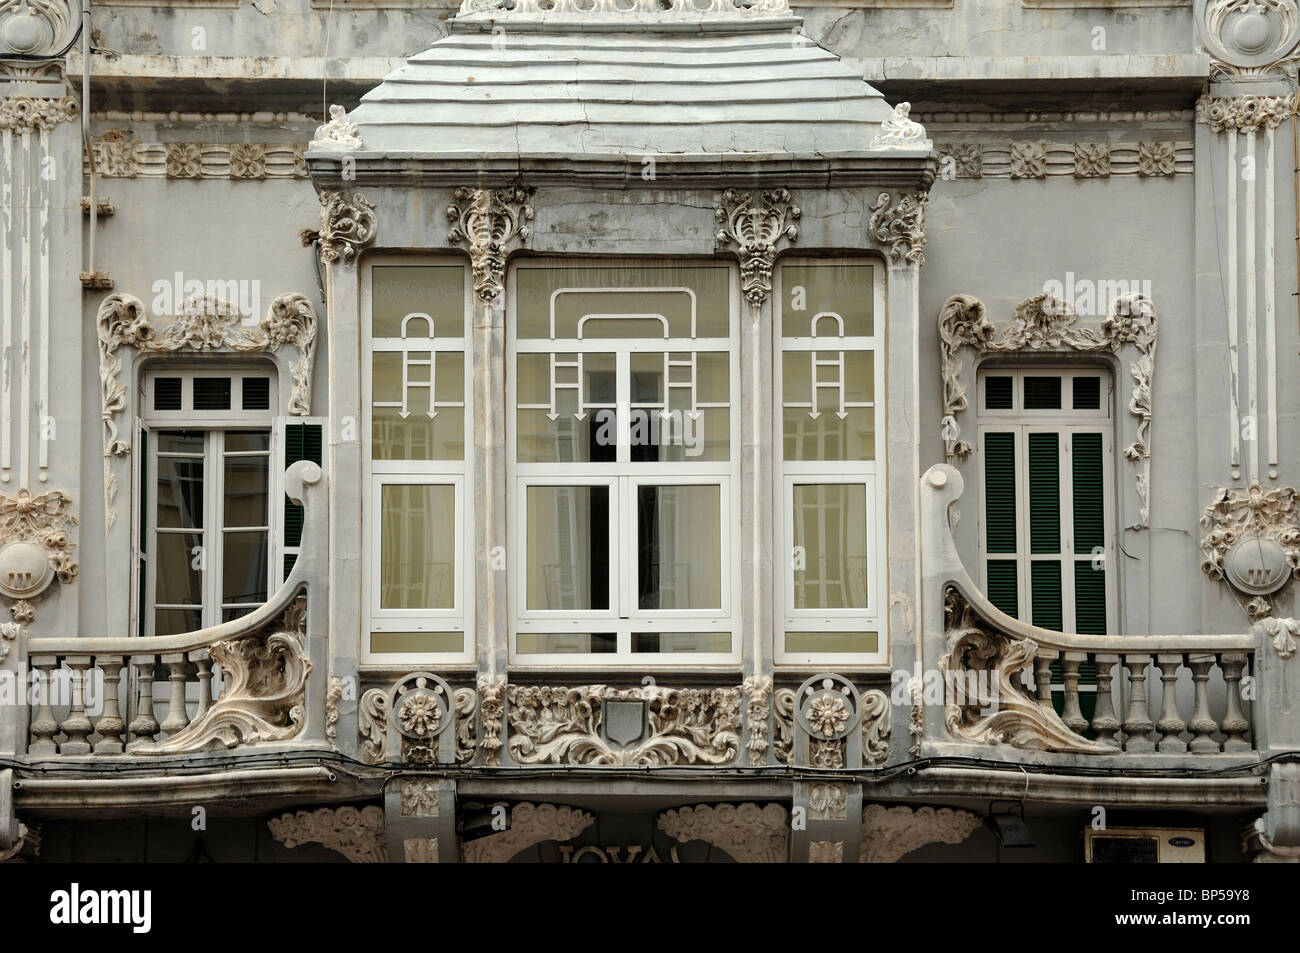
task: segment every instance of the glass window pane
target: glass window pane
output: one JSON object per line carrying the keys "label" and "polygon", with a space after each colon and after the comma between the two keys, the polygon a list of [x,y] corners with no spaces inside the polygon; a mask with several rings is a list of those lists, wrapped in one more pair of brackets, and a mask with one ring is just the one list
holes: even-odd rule
{"label": "glass window pane", "polygon": [[[404,356],[407,362],[405,398],[403,394],[403,354],[395,352],[375,352],[372,356],[372,456],[377,460],[464,460],[464,355],[459,352],[412,352]],[[434,379],[430,382],[430,365],[410,364],[410,360],[433,361]],[[431,390],[437,402],[461,406],[431,407]]]}
{"label": "glass window pane", "polygon": [[612,556],[609,537],[609,488],[605,486],[531,486],[527,488],[526,537],[526,605],[529,610],[584,609],[607,610],[610,605],[610,573]]}
{"label": "glass window pane", "polygon": [[631,650],[635,653],[730,653],[732,636],[730,632],[710,632],[702,633],[670,632],[654,633],[632,632],[631,637]]}
{"label": "glass window pane", "polygon": [[267,526],[269,519],[269,456],[228,456],[223,457],[224,475],[224,524],[226,528]]}
{"label": "glass window pane", "polygon": [[161,528],[203,528],[203,459],[159,457],[157,461],[157,526]]}
{"label": "glass window pane", "polygon": [[521,654],[609,654],[617,651],[617,638],[615,633],[572,634],[541,634],[520,632],[516,637],[516,651]]}
{"label": "glass window pane", "polygon": [[[402,338],[402,322],[406,316],[415,313],[427,314],[433,319],[434,331],[438,337],[463,337],[465,333],[464,297],[465,268],[460,265],[395,265],[375,267],[372,271],[372,338]],[[430,333],[427,323],[414,318],[407,326],[407,337],[428,337]]]}
{"label": "glass window pane", "polygon": [[793,486],[794,519],[794,544],[802,552],[804,568],[794,570],[794,609],[828,609],[867,608],[867,555],[866,484],[812,484]]}
{"label": "glass window pane", "polygon": [[418,484],[414,485],[386,485],[381,488],[380,606],[385,609],[433,608],[454,609],[456,531],[455,486]]}
{"label": "glass window pane", "polygon": [[442,654],[462,652],[464,647],[464,632],[372,632],[370,638],[370,652],[377,654]]}
{"label": "glass window pane", "polygon": [[521,339],[595,339],[615,337],[640,337],[663,338],[665,322],[670,337],[728,337],[731,325],[731,271],[726,265],[681,263],[667,260],[653,263],[563,266],[520,266],[516,272],[517,326]]}
{"label": "glass window pane", "polygon": [[203,600],[201,567],[206,566],[206,559],[202,549],[203,535],[198,533],[168,533],[157,533],[153,558],[155,565],[155,604],[201,605]]}
{"label": "glass window pane", "polygon": [[243,452],[269,451],[270,445],[270,433],[266,430],[233,430],[225,432],[224,440],[225,442],[224,449],[226,453]]}
{"label": "glass window pane", "polygon": [[155,610],[155,626],[154,635],[170,635],[196,631],[202,628],[201,609],[161,609]]}
{"label": "glass window pane", "polygon": [[[788,265],[781,266],[782,314],[781,336],[786,337],[833,337],[841,334],[837,315],[843,322],[843,335],[848,336],[872,336],[874,332],[873,270],[870,264],[845,262],[823,262],[814,264]],[[813,318],[818,319],[813,329]]]}
{"label": "glass window pane", "polygon": [[224,547],[222,567],[223,580],[222,603],[263,603],[267,597],[268,565],[267,533],[263,531],[253,532],[229,532],[224,534]]}
{"label": "glass window pane", "polygon": [[638,605],[641,610],[721,609],[721,492],[718,486],[643,486],[637,487],[638,557]]}
{"label": "glass window pane", "polygon": [[205,445],[205,432],[200,430],[186,431],[168,431],[157,432],[158,453],[170,453],[203,454]]}
{"label": "glass window pane", "polygon": [[785,637],[785,651],[794,654],[827,653],[873,653],[879,651],[879,636],[877,632],[786,632]]}
{"label": "glass window pane", "polygon": [[[790,460],[875,460],[875,407],[853,407],[849,404],[874,401],[873,352],[845,352],[845,391],[841,394],[838,382],[838,367],[813,361],[838,359],[838,352],[788,352],[783,353],[783,419],[784,459]],[[818,383],[835,385],[813,387],[814,368]]]}
{"label": "glass window pane", "polygon": [[616,398],[616,359],[614,354],[521,354],[518,359],[519,378],[517,432],[517,458],[520,463],[546,462],[613,462],[617,453]]}

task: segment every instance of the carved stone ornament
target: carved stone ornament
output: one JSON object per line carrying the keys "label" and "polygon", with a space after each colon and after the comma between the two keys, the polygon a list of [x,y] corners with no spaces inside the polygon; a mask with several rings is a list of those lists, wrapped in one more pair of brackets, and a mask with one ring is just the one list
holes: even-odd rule
{"label": "carved stone ornament", "polygon": [[[72,556],[76,546],[69,531],[79,523],[72,512],[72,500],[60,490],[50,490],[36,495],[22,488],[13,498],[0,492],[0,593],[16,602],[9,609],[15,623],[28,623],[34,620],[34,610],[29,601],[44,592],[55,578],[66,585],[76,576],[80,568]],[[0,649],[7,650],[0,642]]]}
{"label": "carved stone ornament", "polygon": [[0,664],[6,659],[10,649],[9,643],[14,642],[23,633],[24,629],[23,623],[16,622],[0,622]]}
{"label": "carved stone ornament", "polygon": [[894,863],[910,852],[931,843],[960,844],[982,823],[980,817],[970,812],[947,808],[892,806],[869,804],[863,809],[860,863]]}
{"label": "carved stone ornament", "polygon": [[359,809],[355,807],[320,808],[313,811],[303,810],[268,820],[271,835],[287,847],[294,848],[307,843],[318,843],[341,854],[353,863],[384,863],[388,860],[384,811],[376,806],[367,806]]}
{"label": "carved stone ornament", "polygon": [[865,764],[872,765],[884,762],[888,759],[891,735],[892,706],[886,693],[879,690],[870,690],[861,695],[862,714],[862,759]]}
{"label": "carved stone ornament", "polygon": [[784,688],[776,690],[773,695],[773,757],[780,763],[788,765],[793,761],[796,696],[793,689]]}
{"label": "carved stone ornament", "polygon": [[41,830],[39,824],[28,825],[20,821],[17,824],[17,836],[12,846],[6,849],[0,847],[0,863],[23,863],[35,860],[39,855],[41,843]]}
{"label": "carved stone ornament", "polygon": [[749,763],[753,765],[767,764],[766,752],[769,746],[768,735],[771,696],[773,687],[773,681],[771,675],[751,675],[744,678],[743,689],[746,700],[746,712],[749,729],[749,739],[746,745]]}
{"label": "carved stone ornament", "polygon": [[1199,544],[1204,555],[1201,568],[1211,580],[1225,580],[1233,589],[1252,597],[1246,610],[1254,622],[1270,614],[1272,606],[1268,598],[1281,590],[1293,578],[1300,577],[1300,510],[1297,506],[1297,491],[1291,487],[1278,487],[1264,490],[1256,483],[1245,489],[1218,487],[1214,500],[1205,508],[1200,523],[1208,531]]}
{"label": "carved stone ornament", "polygon": [[321,227],[318,231],[307,229],[300,232],[303,245],[308,246],[314,241],[318,241],[321,261],[326,264],[338,262],[349,264],[355,260],[359,252],[374,242],[377,232],[377,219],[374,205],[359,191],[348,193],[327,190],[320,193],[321,209]]}
{"label": "carved stone ornament", "polygon": [[986,319],[985,307],[977,298],[964,294],[952,295],[938,314],[943,386],[943,415],[942,426],[947,462],[970,455],[973,446],[960,438],[959,415],[967,408],[966,387],[962,380],[961,350],[968,347],[979,355],[1039,352],[1121,353],[1129,348],[1134,356],[1128,367],[1133,383],[1128,409],[1137,422],[1134,442],[1125,448],[1122,455],[1137,467],[1135,482],[1140,502],[1139,516],[1132,528],[1149,527],[1150,430],[1152,419],[1151,391],[1159,318],[1149,298],[1137,293],[1117,295],[1099,329],[1079,326],[1072,306],[1047,292],[1023,301],[1016,309],[1011,321],[998,330]]}
{"label": "carved stone ornament", "polygon": [[1211,57],[1212,76],[1255,76],[1268,73],[1284,65],[1292,72],[1297,45],[1300,41],[1300,21],[1295,0],[1196,0],[1195,13],[1198,35]]}
{"label": "carved stone ornament", "polygon": [[843,863],[844,845],[842,841],[811,841],[809,845],[808,863]]}
{"label": "carved stone ornament", "polygon": [[792,16],[787,0],[462,0],[457,19],[515,20],[544,18],[549,22],[572,19],[583,20],[611,20],[633,22],[656,22],[671,20],[783,18]]}
{"label": "carved stone ornament", "polygon": [[985,745],[1009,744],[1014,747],[1082,754],[1116,753],[1117,744],[1095,742],[1073,732],[1052,709],[1042,706],[1022,688],[1021,676],[1033,663],[1039,646],[1031,639],[1014,639],[982,619],[954,587],[947,588],[944,600],[947,653],[939,662],[946,692],[945,723],[952,737]]}
{"label": "carved stone ornament", "polygon": [[1300,635],[1300,621],[1293,618],[1278,618],[1268,617],[1256,621],[1253,627],[1256,631],[1257,637],[1261,634],[1270,638],[1273,646],[1280,658],[1284,660],[1290,659],[1295,653],[1297,645],[1296,637]]}
{"label": "carved stone ornament", "polygon": [[23,133],[35,130],[49,130],[60,123],[71,121],[77,117],[79,110],[78,102],[70,96],[57,98],[25,97],[20,96],[0,98],[0,129],[14,130]]}
{"label": "carved stone ornament", "polygon": [[928,151],[933,147],[933,143],[927,137],[924,127],[919,123],[909,118],[910,102],[900,102],[894,109],[893,114],[882,122],[880,133],[872,139],[871,150],[905,150]]}
{"label": "carved stone ornament", "polygon": [[1281,96],[1271,96],[1199,97],[1196,106],[1196,122],[1209,126],[1213,132],[1232,132],[1253,133],[1263,129],[1275,129],[1285,120],[1295,115],[1297,104],[1300,99],[1295,93]]}
{"label": "carved stone ornament", "polygon": [[56,52],[68,41],[73,21],[72,6],[63,0],[0,0],[0,58],[12,55],[27,57]]}
{"label": "carved stone ornament", "polygon": [[[399,720],[405,717],[408,729],[433,728],[431,733],[407,735],[399,721],[398,734],[404,737],[400,752],[395,752],[392,760],[427,760],[433,757],[431,738],[455,722],[454,754],[456,763],[464,765],[473,759],[476,749],[474,733],[478,694],[471,688],[450,689],[448,685],[446,690],[450,700],[450,710],[454,711],[454,719],[449,717],[448,710],[437,702],[437,711],[429,710],[429,704],[423,701],[430,693],[423,687],[405,709],[397,707]],[[368,764],[381,764],[389,760],[387,752],[387,730],[390,706],[389,691],[372,687],[362,694],[357,707],[361,760]],[[419,677],[430,678],[426,673],[413,673],[398,680],[398,686],[409,684],[418,687]]]}
{"label": "carved stone ornament", "polygon": [[388,693],[387,708],[391,723],[400,737],[400,757],[403,762],[433,762],[437,760],[437,737],[454,723],[455,693],[446,682],[437,676],[426,672],[408,674],[397,681]]}
{"label": "carved stone ornament", "polygon": [[786,809],[777,803],[763,805],[747,802],[740,804],[704,804],[665,811],[658,818],[658,828],[681,843],[699,839],[724,851],[738,863],[784,863],[788,858],[789,819]]}
{"label": "carved stone ornament", "polygon": [[[116,519],[113,503],[119,483],[111,468],[112,459],[130,454],[130,442],[120,437],[117,415],[127,408],[128,387],[118,379],[123,367],[117,352],[123,346],[132,348],[144,356],[168,354],[179,356],[262,353],[275,357],[287,370],[293,385],[288,404],[288,414],[299,416],[309,415],[317,321],[313,306],[303,294],[289,293],[275,297],[260,324],[244,325],[239,307],[211,296],[197,296],[182,302],[178,317],[169,324],[154,324],[143,302],[132,295],[119,293],[107,296],[97,311],[105,473],[106,528],[111,528]],[[291,346],[297,354],[291,363],[282,351]]]}
{"label": "carved stone ornament", "polygon": [[339,703],[342,699],[344,685],[342,677],[330,674],[326,703],[325,738],[333,744],[337,738],[337,728],[340,717]]}
{"label": "carved stone ornament", "polygon": [[452,202],[445,211],[450,225],[449,240],[451,244],[466,243],[469,250],[477,295],[483,302],[491,302],[500,295],[504,287],[506,257],[513,243],[524,244],[529,240],[534,209],[530,203],[532,190],[519,188],[481,189],[463,187],[456,190]]}
{"label": "carved stone ornament", "polygon": [[383,689],[373,688],[363,693],[358,708],[358,731],[361,748],[362,761],[369,764],[379,764],[385,761],[387,713],[387,694]]}
{"label": "carved stone ornament", "polygon": [[929,192],[902,192],[897,205],[891,205],[890,193],[882,191],[871,206],[868,230],[870,237],[887,252],[890,263],[895,266],[911,265],[924,266],[925,230],[925,213],[929,196]]}
{"label": "carved stone ornament", "polygon": [[483,753],[483,763],[488,766],[496,766],[500,764],[501,735],[503,722],[505,695],[507,684],[505,676],[481,676],[478,680],[478,690],[481,697],[480,707],[483,730],[483,737],[479,745]]}
{"label": "carved stone ornament", "polygon": [[332,151],[348,151],[361,148],[363,144],[357,124],[347,120],[345,107],[333,103],[329,108],[329,121],[318,127],[314,135],[312,146],[317,149]]}
{"label": "carved stone ornament", "polygon": [[[592,685],[574,687],[510,685],[507,690],[508,749],[517,764],[645,765],[732,764],[739,754],[742,688],[668,689],[656,685],[626,689]],[[606,738],[602,726],[607,702],[644,703],[648,718],[648,729],[639,740],[623,745]]]}
{"label": "carved stone ornament", "polygon": [[413,779],[402,779],[400,783],[400,812],[402,816],[429,817],[439,817],[438,782],[431,778],[415,778]]}
{"label": "carved stone ornament", "polygon": [[509,829],[462,844],[462,856],[465,863],[505,863],[525,849],[546,841],[568,841],[578,836],[595,821],[592,815],[578,809],[550,804],[517,803],[511,807]]}
{"label": "carved stone ornament", "polygon": [[719,250],[734,246],[740,261],[742,291],[753,307],[759,308],[771,293],[773,269],[778,245],[784,241],[794,243],[798,237],[797,221],[803,214],[787,189],[781,188],[757,193],[732,189],[724,189],[718,206],[714,210],[718,228],[714,239]]}
{"label": "carved stone ornament", "polygon": [[228,683],[221,697],[187,727],[160,743],[140,745],[132,753],[146,755],[197,752],[287,740],[300,735],[305,723],[306,682],[312,667],[306,649],[306,595],[301,595],[274,621],[254,632],[210,645],[211,660],[220,666]]}
{"label": "carved stone ornament", "polygon": [[827,782],[812,784],[809,789],[808,800],[809,818],[817,820],[844,820],[846,816],[848,785]]}
{"label": "carved stone ornament", "polygon": [[813,767],[826,768],[842,768],[846,766],[846,745],[844,739],[860,726],[862,699],[853,683],[842,676],[827,673],[813,676],[804,682],[795,693],[796,703],[794,714],[797,725],[808,737],[810,762]]}

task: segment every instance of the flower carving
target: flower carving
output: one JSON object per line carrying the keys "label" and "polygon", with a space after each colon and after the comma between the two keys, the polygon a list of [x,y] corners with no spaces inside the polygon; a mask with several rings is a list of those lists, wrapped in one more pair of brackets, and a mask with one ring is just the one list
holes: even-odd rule
{"label": "flower carving", "polygon": [[815,733],[829,738],[844,731],[850,713],[843,698],[831,695],[820,695],[813,699],[808,708],[807,719],[809,725]]}
{"label": "flower carving", "polygon": [[403,730],[410,735],[425,737],[435,734],[441,722],[442,713],[440,705],[431,694],[417,693],[410,693],[403,699],[398,712],[398,717]]}

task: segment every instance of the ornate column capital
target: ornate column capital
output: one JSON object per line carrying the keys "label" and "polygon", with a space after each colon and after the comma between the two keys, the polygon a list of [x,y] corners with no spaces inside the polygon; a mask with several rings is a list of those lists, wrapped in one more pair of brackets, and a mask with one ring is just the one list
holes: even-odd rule
{"label": "ornate column capital", "polygon": [[786,188],[758,192],[724,189],[714,213],[719,226],[714,239],[719,250],[734,246],[740,260],[742,291],[753,307],[760,307],[771,293],[773,268],[778,244],[796,242],[799,228],[795,223],[803,213]]}
{"label": "ornate column capital", "polygon": [[1248,96],[1221,97],[1203,96],[1196,101],[1196,122],[1209,126],[1213,132],[1256,132],[1262,129],[1275,129],[1285,120],[1295,115],[1299,97],[1295,94],[1277,96]]}
{"label": "ornate column capital", "polygon": [[891,267],[902,267],[913,265],[919,268],[924,265],[925,231],[925,213],[929,197],[926,191],[906,191],[899,193],[898,203],[892,206],[890,193],[882,191],[871,206],[868,227],[869,236],[887,253]]}
{"label": "ornate column capital", "polygon": [[476,293],[483,302],[494,301],[503,292],[506,258],[512,246],[525,244],[532,233],[529,223],[535,214],[531,204],[532,190],[521,188],[488,189],[463,187],[456,190],[446,213],[450,225],[449,240],[452,244],[467,243],[470,253]]}
{"label": "ornate column capital", "polygon": [[348,193],[327,190],[319,193],[322,206],[320,231],[305,229],[299,233],[304,246],[308,246],[315,240],[319,240],[319,251],[322,262],[328,264],[339,262],[346,264],[354,262],[359,252],[374,242],[377,231],[377,219],[374,206],[359,190]]}

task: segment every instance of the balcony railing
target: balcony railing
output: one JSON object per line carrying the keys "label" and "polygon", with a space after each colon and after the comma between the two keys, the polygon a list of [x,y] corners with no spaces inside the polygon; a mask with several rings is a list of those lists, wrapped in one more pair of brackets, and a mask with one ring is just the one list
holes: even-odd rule
{"label": "balcony railing", "polygon": [[[316,464],[305,461],[293,464],[285,473],[286,494],[305,508],[302,547],[288,579],[266,603],[242,618],[189,633],[149,637],[74,638],[48,637],[30,640],[28,666],[33,674],[27,752],[32,761],[51,756],[129,757],[169,755],[291,743],[295,749],[325,743],[325,694],[323,674],[326,648],[327,511],[323,473]],[[97,705],[88,707],[88,687],[97,686]],[[214,674],[219,673],[222,690],[214,697]]]}

